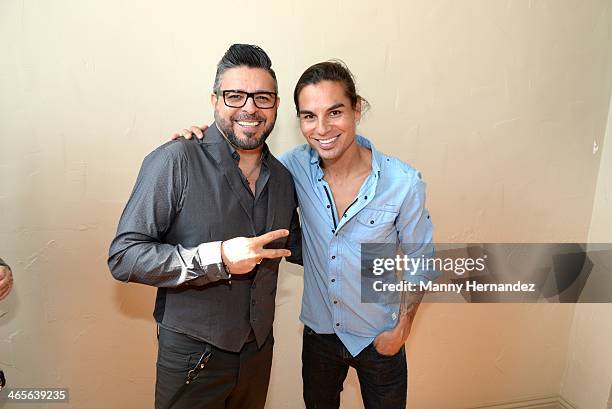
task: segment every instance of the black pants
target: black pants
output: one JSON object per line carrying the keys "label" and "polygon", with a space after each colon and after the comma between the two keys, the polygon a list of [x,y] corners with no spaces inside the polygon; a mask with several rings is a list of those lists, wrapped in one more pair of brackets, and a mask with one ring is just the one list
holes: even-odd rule
{"label": "black pants", "polygon": [[[200,373],[197,379],[187,386],[185,391],[171,409],[264,409],[272,360],[273,338],[271,334],[259,351],[256,342],[247,343],[239,353],[225,351],[212,346],[212,353],[207,365]],[[155,409],[164,409],[177,390],[183,385],[188,371],[196,365],[207,344],[184,335],[160,327],[159,330],[156,389],[155,394]]]}
{"label": "black pants", "polygon": [[378,353],[372,343],[354,358],[335,334],[317,334],[311,329],[305,326],[303,337],[302,364],[303,390],[305,404],[307,409],[338,409],[340,404],[340,393],[343,388],[343,383],[351,366],[355,368],[357,373],[365,409],[402,409],[406,408],[407,386],[407,366],[404,346],[397,354],[390,356],[384,356]]}

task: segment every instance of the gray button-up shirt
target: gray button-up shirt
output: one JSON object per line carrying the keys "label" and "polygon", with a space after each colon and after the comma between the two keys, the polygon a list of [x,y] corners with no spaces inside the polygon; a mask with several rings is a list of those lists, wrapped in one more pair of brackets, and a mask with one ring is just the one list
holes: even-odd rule
{"label": "gray button-up shirt", "polygon": [[266,153],[254,196],[245,182],[227,141],[213,124],[207,131],[204,141],[172,141],[158,148],[145,158],[133,191],[121,217],[116,236],[110,246],[108,263],[114,277],[120,281],[141,283],[158,287],[154,317],[161,326],[211,343],[223,349],[238,351],[252,328],[259,344],[263,343],[272,326],[279,259],[264,259],[249,279],[230,283],[222,264],[220,248],[222,241],[237,237],[252,237],[264,232],[283,228],[290,230],[290,236],[270,243],[266,248],[288,248],[293,252],[289,261],[301,263],[301,234],[297,212],[297,198],[290,173],[271,154]]}

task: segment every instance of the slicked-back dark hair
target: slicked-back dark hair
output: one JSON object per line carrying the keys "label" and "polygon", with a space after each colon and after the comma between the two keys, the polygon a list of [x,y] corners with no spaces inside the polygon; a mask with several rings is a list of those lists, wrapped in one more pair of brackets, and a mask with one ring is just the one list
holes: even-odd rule
{"label": "slicked-back dark hair", "polygon": [[311,85],[315,85],[323,81],[332,81],[341,83],[344,89],[346,95],[349,99],[353,110],[357,109],[357,103],[361,100],[361,111],[362,113],[368,110],[371,104],[357,93],[354,76],[343,61],[335,59],[315,64],[310,67],[302,74],[297,83],[294,90],[294,100],[296,111],[299,117],[299,95],[304,87]]}
{"label": "slicked-back dark hair", "polygon": [[260,68],[265,70],[271,75],[274,80],[275,93],[278,91],[278,87],[275,73],[272,67],[272,63],[269,57],[265,51],[256,45],[242,44],[233,44],[226,52],[217,65],[217,69],[213,88],[213,92],[218,93],[223,74],[227,70],[232,68],[244,66],[252,68]]}

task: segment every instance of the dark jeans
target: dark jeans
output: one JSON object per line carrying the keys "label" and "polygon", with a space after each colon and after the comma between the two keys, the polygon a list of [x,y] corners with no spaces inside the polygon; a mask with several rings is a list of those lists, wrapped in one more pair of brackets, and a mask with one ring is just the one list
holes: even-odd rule
{"label": "dark jeans", "polygon": [[340,404],[340,393],[343,388],[343,383],[351,366],[355,368],[358,376],[365,409],[405,409],[407,393],[407,368],[405,350],[403,346],[397,354],[390,356],[384,356],[378,353],[372,343],[354,358],[335,334],[318,334],[309,328],[305,326],[303,337],[302,364],[303,390],[305,404],[307,409],[338,409]]}
{"label": "dark jeans", "polygon": [[[229,352],[211,346],[212,353],[207,365],[199,374],[198,378],[186,387],[185,391],[171,409],[264,409],[272,361],[273,339],[271,334],[259,351],[256,342],[247,342],[239,353]],[[189,337],[160,327],[159,329],[156,390],[155,395],[155,409],[164,409],[177,390],[183,385],[188,371],[194,367],[208,344]]]}

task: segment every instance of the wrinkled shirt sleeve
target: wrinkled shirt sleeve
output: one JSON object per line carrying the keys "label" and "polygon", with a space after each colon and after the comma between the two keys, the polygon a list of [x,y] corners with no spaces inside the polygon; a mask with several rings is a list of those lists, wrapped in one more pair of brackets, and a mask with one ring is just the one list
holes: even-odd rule
{"label": "wrinkled shirt sleeve", "polygon": [[[425,206],[426,198],[426,186],[418,172],[415,172],[413,183],[408,195],[404,199],[401,205],[400,210],[396,223],[402,253],[411,258],[420,259],[426,259],[434,256],[434,246],[432,242],[433,227],[430,215]],[[441,274],[433,269],[424,268],[422,266],[416,270],[406,274],[405,279],[415,283],[420,281],[424,283],[435,279]]]}
{"label": "wrinkled shirt sleeve", "polygon": [[174,219],[182,207],[188,185],[185,155],[167,150],[162,147],[157,149],[146,157],[142,165],[134,188],[120,219],[116,236],[110,246],[108,264],[112,274],[118,281],[139,283],[160,287],[177,287],[185,284],[194,285],[202,285],[228,278],[221,259],[221,241],[203,243],[195,247],[186,247],[164,243],[164,238]]}

